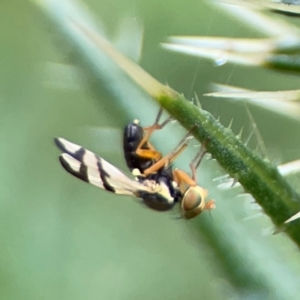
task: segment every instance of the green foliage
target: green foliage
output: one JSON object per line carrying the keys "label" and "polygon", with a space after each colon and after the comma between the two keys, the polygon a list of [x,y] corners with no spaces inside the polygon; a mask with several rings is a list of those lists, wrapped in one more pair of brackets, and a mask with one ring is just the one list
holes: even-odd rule
{"label": "green foliage", "polygon": [[[257,190],[257,199],[278,226],[299,207],[291,202],[294,192],[278,174],[275,168],[256,158],[232,132],[221,125],[228,124],[233,117],[233,131],[238,132],[244,125],[246,138],[252,131],[249,120],[243,106],[217,102],[201,98],[201,103],[206,111],[199,109],[168,88],[169,93],[161,94],[166,88],[154,80],[149,87],[157,86],[151,93],[189,130],[196,122],[200,125],[194,133],[198,140],[206,142],[209,136],[208,149],[224,168],[212,161],[204,161],[199,170],[199,184],[209,190],[211,197],[216,199],[217,207],[210,217],[207,213],[192,221],[173,220],[172,215],[155,213],[147,210],[131,199],[117,197],[82,183],[64,173],[57,161],[58,153],[52,143],[53,137],[62,136],[92,149],[123,170],[121,142],[111,137],[100,139],[89,132],[86,126],[112,126],[120,128],[134,118],[139,118],[144,126],[152,123],[158,107],[142,89],[147,90],[147,86],[138,87],[91,42],[91,35],[84,36],[74,21],[78,18],[99,32],[97,24],[102,17],[106,22],[104,27],[113,36],[122,17],[127,14],[130,20],[137,16],[144,22],[145,44],[141,66],[162,82],[166,82],[181,93],[202,95],[208,83],[218,81],[227,82],[229,74],[233,74],[229,83],[265,90],[298,86],[298,78],[288,78],[284,75],[238,68],[214,68],[204,60],[199,61],[164,52],[156,46],[167,36],[175,34],[226,34],[236,27],[235,23],[199,2],[190,1],[176,4],[172,1],[121,1],[90,1],[85,3],[90,12],[85,11],[77,2],[46,0],[38,2],[46,11],[45,15],[32,4],[11,1],[3,4],[1,21],[7,37],[2,42],[0,94],[2,107],[1,203],[0,207],[1,225],[0,233],[2,244],[0,254],[2,265],[0,294],[2,299],[235,299],[298,299],[300,266],[297,247],[283,234],[273,235],[274,226],[265,215],[252,220],[244,221],[255,216],[250,204],[253,199],[239,188],[224,191],[217,188],[226,172],[242,181],[247,190]],[[298,122],[251,107],[251,111],[258,125],[268,150],[282,163],[299,157]],[[176,125],[165,129],[154,137],[153,142],[165,153],[171,149],[185,133]],[[177,163],[185,171],[196,150],[191,147]],[[289,236],[297,236],[298,221],[288,227]],[[222,118],[219,124],[207,111]],[[258,141],[250,141],[249,148],[255,148]],[[66,11],[69,17],[63,22]],[[93,22],[91,10],[97,22]],[[110,150],[103,153],[104,146]],[[262,189],[268,193],[260,195]]]}
{"label": "green foliage", "polygon": [[[82,48],[83,52],[91,61],[98,59],[100,63],[109,59],[133,79],[142,89],[159,102],[167,111],[199,140],[227,172],[234,178],[242,184],[246,191],[252,195],[277,226],[282,226],[287,219],[294,213],[299,211],[300,205],[300,196],[291,188],[287,182],[270,163],[265,162],[244,145],[229,129],[225,129],[221,124],[214,119],[212,115],[200,108],[198,108],[167,86],[163,86],[133,62],[128,59],[112,47],[106,39],[96,32],[79,16],[70,18],[68,8],[58,16],[53,3],[45,7],[46,11],[53,20],[58,23],[67,36],[73,37],[73,43],[77,44],[79,40],[84,40],[97,50],[96,56],[91,56],[85,47]],[[289,226],[286,231],[296,243],[300,246],[300,226]],[[118,85],[118,78],[111,78],[117,83]]]}

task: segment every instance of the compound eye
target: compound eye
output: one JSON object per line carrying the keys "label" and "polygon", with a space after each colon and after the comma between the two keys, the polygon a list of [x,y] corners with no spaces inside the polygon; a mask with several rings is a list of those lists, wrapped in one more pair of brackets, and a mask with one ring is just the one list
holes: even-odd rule
{"label": "compound eye", "polygon": [[184,210],[188,211],[192,210],[196,208],[200,205],[202,201],[202,197],[201,196],[195,188],[191,187],[185,192],[183,199],[183,203],[182,208],[183,206]]}
{"label": "compound eye", "polygon": [[205,204],[203,192],[203,189],[199,187],[189,187],[187,191],[185,193],[182,200],[181,206],[184,218],[189,219],[194,217],[200,214],[204,209]]}

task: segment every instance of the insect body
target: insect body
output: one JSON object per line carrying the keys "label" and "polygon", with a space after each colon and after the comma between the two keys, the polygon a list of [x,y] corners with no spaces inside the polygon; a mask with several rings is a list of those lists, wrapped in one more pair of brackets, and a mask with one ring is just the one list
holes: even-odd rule
{"label": "insect body", "polygon": [[135,119],[135,121],[127,125],[124,130],[123,139],[123,149],[126,163],[131,172],[137,171],[142,174],[148,168],[153,165],[153,157],[144,157],[138,154],[137,150],[140,145],[140,151],[143,152],[151,151],[151,147],[149,141],[142,142],[144,136],[144,132],[143,128],[139,125],[139,121]]}
{"label": "insect body", "polygon": [[172,119],[170,118],[168,119],[161,124],[158,123],[164,110],[160,109],[155,121],[153,125],[149,127],[143,128],[139,125],[139,121],[135,120],[124,128],[123,141],[123,149],[125,158],[127,165],[131,172],[135,170],[143,174],[145,170],[152,166],[154,162],[159,160],[162,156],[160,152],[159,152],[150,144],[149,139],[152,134],[155,130],[161,129]]}
{"label": "insect body", "polygon": [[200,152],[191,163],[192,177],[183,171],[177,169],[173,170],[172,163],[183,151],[188,145],[191,137],[188,133],[180,142],[175,149],[164,157],[150,144],[149,139],[153,132],[164,127],[170,119],[160,124],[158,123],[162,113],[161,109],[154,124],[147,128],[143,128],[135,121],[126,126],[124,130],[123,141],[123,147],[125,159],[128,167],[136,178],[136,181],[130,179],[114,166],[92,152],[78,145],[72,143],[62,138],[55,138],[56,145],[63,151],[59,158],[62,165],[66,171],[82,180],[106,190],[117,194],[134,196],[142,199],[144,204],[150,208],[159,211],[164,211],[172,209],[176,203],[180,203],[183,217],[188,219],[196,216],[206,209],[211,209],[215,207],[213,200],[205,202],[207,191],[196,184],[196,170],[203,156],[203,152]]}
{"label": "insect body", "polygon": [[[126,126],[124,131],[123,144],[124,154],[128,168],[136,175],[141,174],[137,177],[140,182],[150,179],[161,185],[167,186],[170,194],[174,201],[168,202],[157,195],[151,195],[152,197],[143,197],[144,203],[151,208],[158,210],[167,210],[172,208],[177,202],[181,203],[182,216],[188,219],[196,216],[206,209],[213,209],[215,205],[213,200],[206,203],[207,191],[196,184],[196,171],[206,151],[200,151],[193,160],[190,165],[192,172],[192,178],[183,171],[178,169],[173,170],[171,164],[177,157],[187,146],[190,139],[190,134],[186,135],[173,151],[164,157],[149,143],[149,139],[154,131],[162,128],[168,123],[170,118],[161,124],[158,123],[162,113],[161,109],[153,125],[144,129],[135,121]],[[143,133],[146,129],[146,134]]]}
{"label": "insect body", "polygon": [[[165,211],[171,209],[175,204],[181,200],[182,196],[176,185],[174,187],[174,182],[171,165],[158,167],[155,171],[145,175],[145,172],[161,159],[161,153],[155,150],[155,149],[148,141],[150,133],[145,134],[144,129],[139,125],[137,119],[135,121],[127,125],[124,130],[123,141],[123,146],[124,154],[127,165],[130,170],[136,177],[138,181],[144,185],[150,182],[161,187],[162,188],[160,193],[153,193],[141,192],[141,196],[145,205],[153,209],[160,211]],[[156,125],[161,129],[163,125]]]}

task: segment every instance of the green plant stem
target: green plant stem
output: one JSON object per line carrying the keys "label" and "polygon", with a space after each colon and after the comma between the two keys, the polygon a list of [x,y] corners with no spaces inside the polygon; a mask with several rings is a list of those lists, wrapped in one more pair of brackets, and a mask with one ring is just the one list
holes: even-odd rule
{"label": "green plant stem", "polygon": [[[198,141],[205,145],[207,150],[231,176],[241,183],[245,190],[250,193],[261,206],[267,215],[271,218],[275,225],[280,227],[287,219],[300,210],[300,197],[280,174],[275,167],[260,158],[244,145],[240,139],[233,134],[231,130],[224,127],[209,113],[197,107],[169,87],[160,83],[140,67],[116,50],[104,37],[99,35],[97,31],[86,23],[72,15],[66,10],[66,15],[56,13],[55,3],[51,1],[45,1],[44,5],[48,5],[53,9],[52,18],[57,20],[62,30],[70,39],[75,40],[77,45],[81,47],[83,52],[94,58],[93,67],[99,71],[104,62],[111,60],[116,67],[124,71],[137,85],[142,90],[153,98],[175,119],[184,127],[192,133]],[[300,222],[293,222],[285,228],[286,233],[300,246]]]}
{"label": "green plant stem", "polygon": [[[290,186],[285,179],[279,174],[278,170],[269,163],[265,162],[244,145],[241,140],[234,135],[231,130],[224,127],[209,113],[196,106],[179,95],[174,93],[173,97],[163,95],[157,100],[170,114],[188,130],[192,130],[192,133],[196,139],[200,141],[225,170],[234,178],[241,183],[247,192],[251,193],[257,202],[270,217],[276,226],[280,226],[296,211],[300,210],[300,196]],[[298,224],[285,228],[287,233],[300,247],[300,229]]]}

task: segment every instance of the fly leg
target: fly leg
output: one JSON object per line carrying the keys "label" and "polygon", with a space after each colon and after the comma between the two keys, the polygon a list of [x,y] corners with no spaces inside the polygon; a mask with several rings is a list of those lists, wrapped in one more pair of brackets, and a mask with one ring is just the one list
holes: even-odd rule
{"label": "fly leg", "polygon": [[[163,108],[161,106],[160,109],[153,125],[143,128],[143,129],[146,133],[142,140],[140,142],[136,150],[136,154],[141,157],[143,158],[152,159],[156,161],[158,161],[162,157],[161,153],[154,148],[149,141],[149,140],[151,136],[156,130],[160,130],[172,120],[172,117],[170,117],[160,124],[159,123],[161,117],[163,112]],[[143,145],[147,144],[147,149],[143,149]]]}
{"label": "fly leg", "polygon": [[160,159],[150,167],[144,171],[144,174],[147,175],[157,172],[160,169],[171,164],[187,147],[192,138],[193,138],[190,133],[187,133],[184,137],[178,144],[174,149],[173,151],[172,151],[168,154]]}
{"label": "fly leg", "polygon": [[190,165],[191,170],[192,174],[192,178],[196,183],[197,179],[197,176],[196,171],[200,164],[204,156],[207,152],[206,148],[203,146],[202,145],[199,151],[191,162]]}

